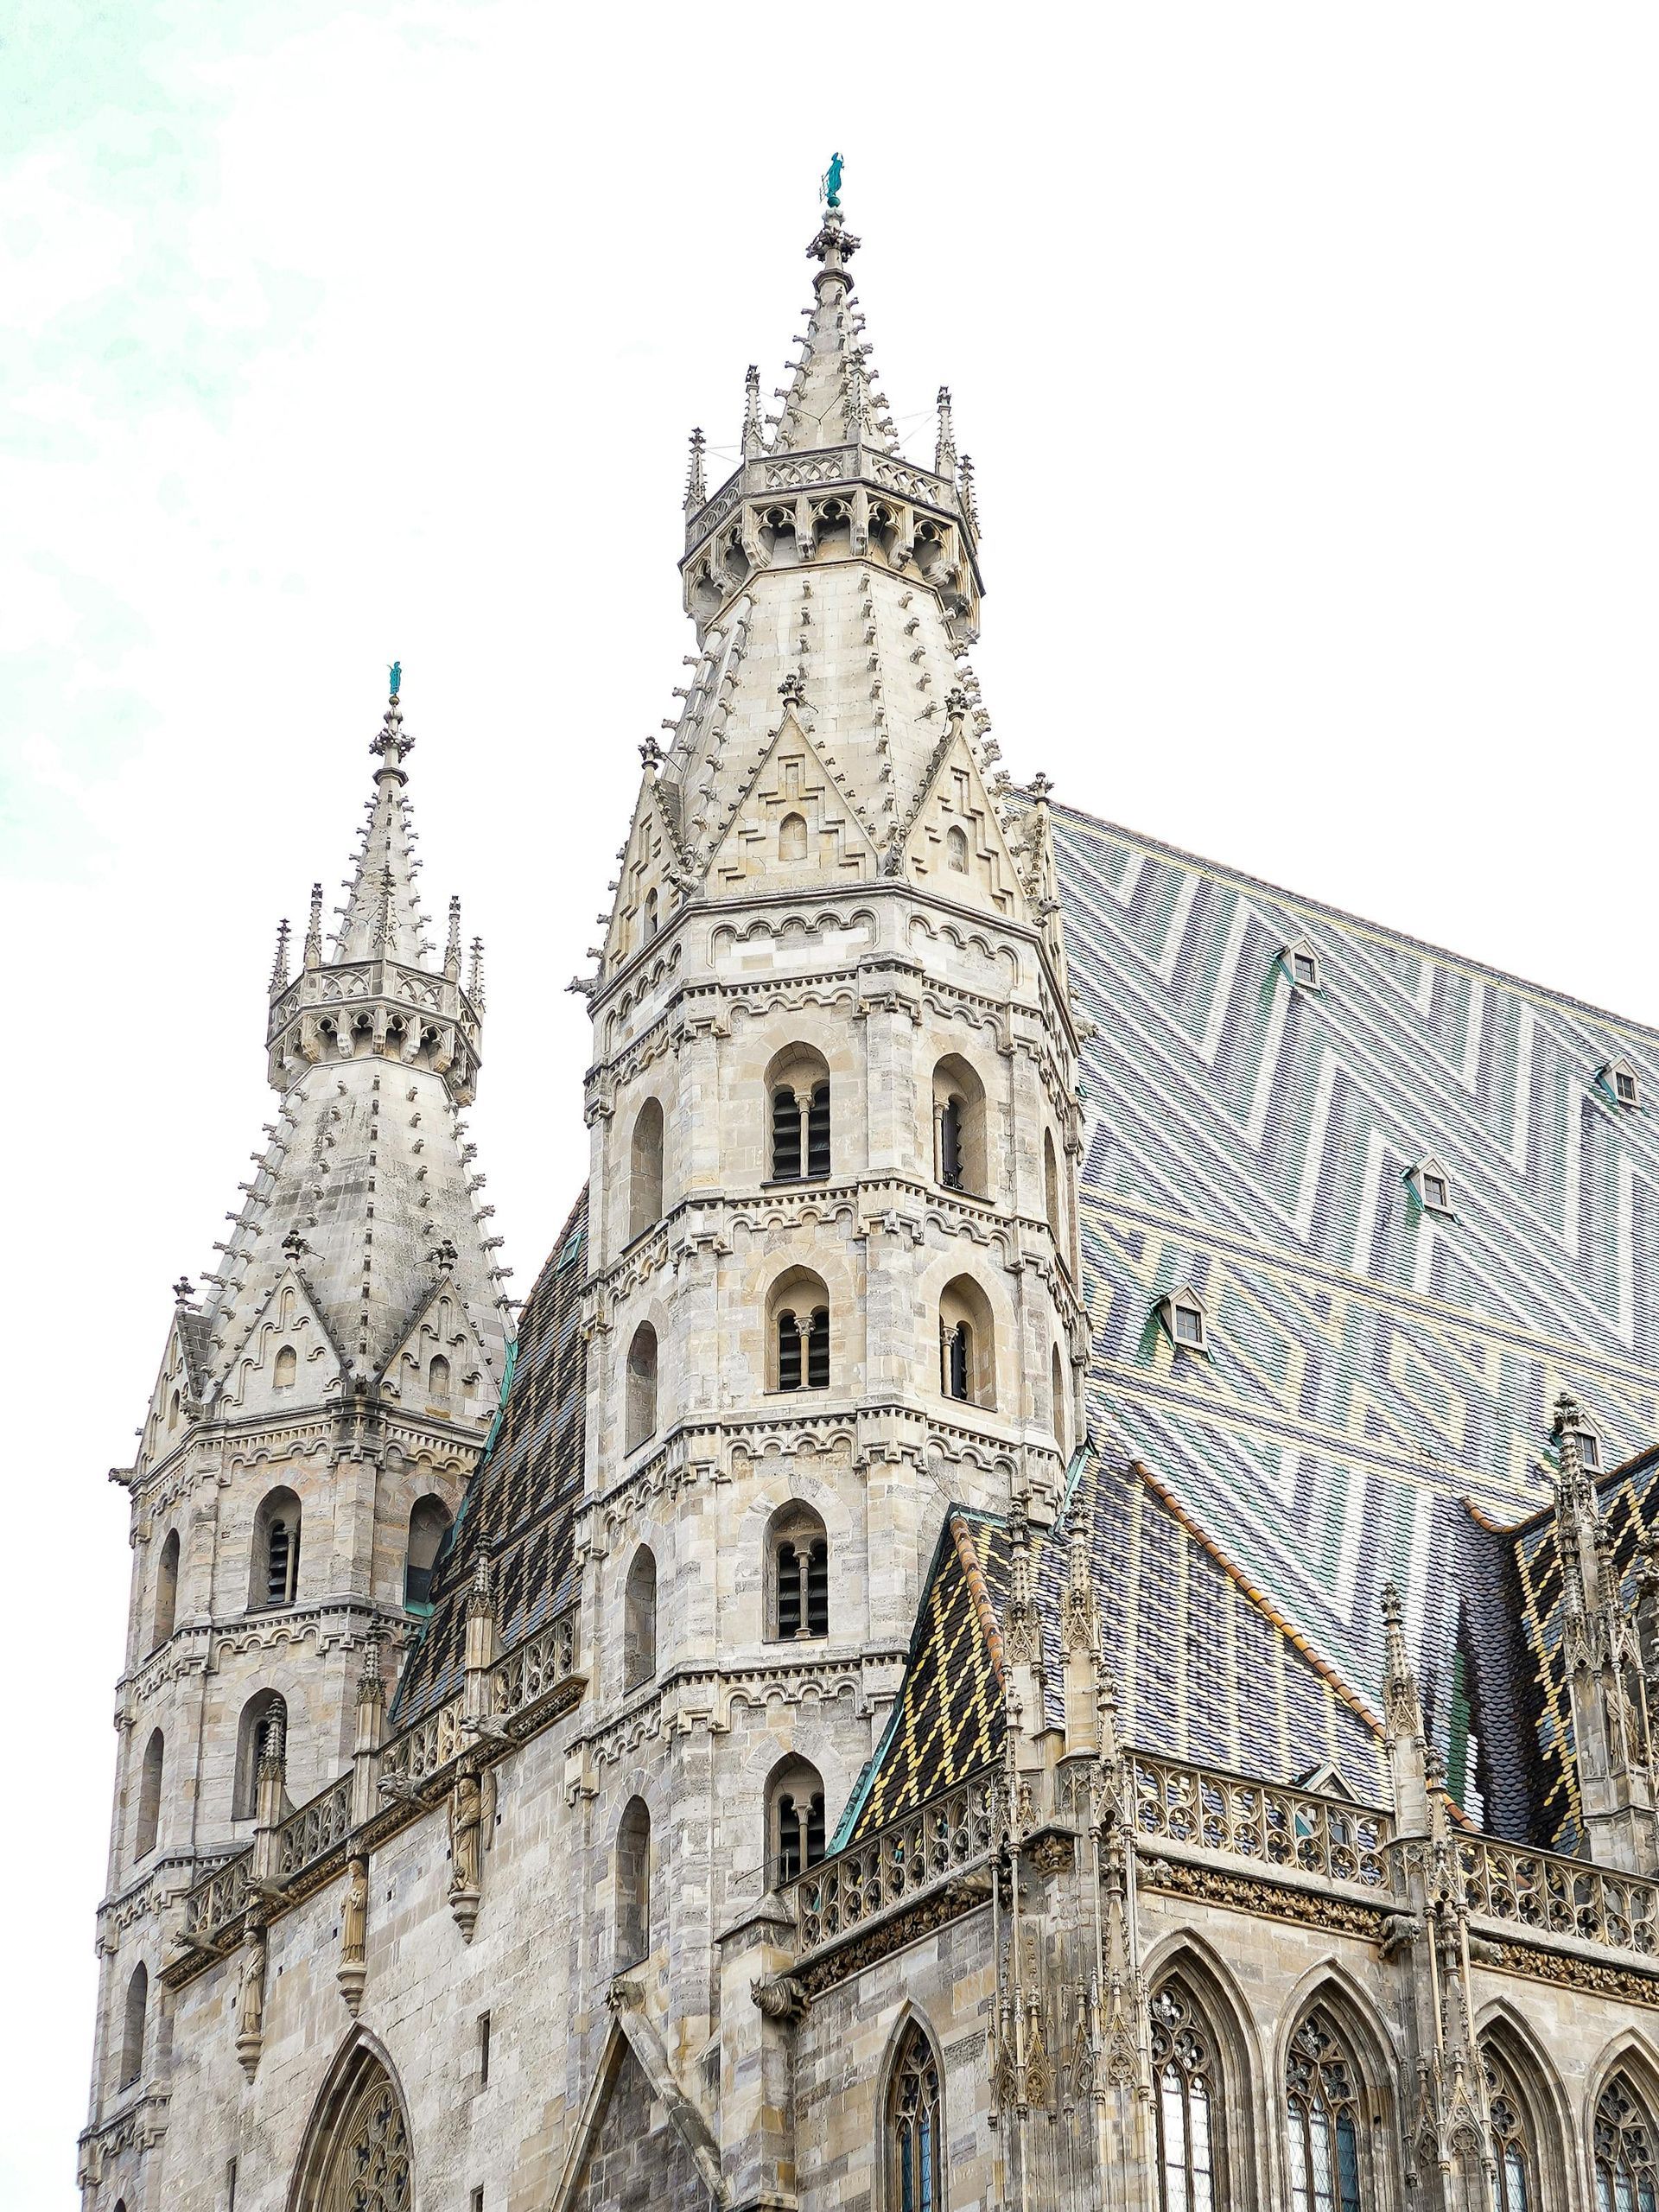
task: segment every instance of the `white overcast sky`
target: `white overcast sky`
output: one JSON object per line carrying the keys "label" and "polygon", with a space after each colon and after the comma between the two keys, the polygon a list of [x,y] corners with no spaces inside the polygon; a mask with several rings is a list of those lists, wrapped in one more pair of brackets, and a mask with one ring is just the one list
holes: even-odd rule
{"label": "white overcast sky", "polygon": [[1627,1013],[1659,1018],[1650,905],[1655,699],[1659,27],[1650,5],[1141,6],[691,9],[282,0],[12,0],[0,13],[0,706],[8,996],[10,1392],[3,1759],[9,1777],[0,2203],[68,2209],[85,2089],[128,1562],[124,1497],[104,1477],[131,1454],[181,1272],[205,1268],[272,1101],[263,1085],[264,995],[275,922],[344,872],[391,658],[400,655],[430,905],[457,888],[489,948],[489,1009],[476,1137],[522,1293],[583,1174],[584,1020],[570,996],[632,804],[639,741],[670,712],[686,650],[674,566],[689,426],[729,458],[751,359],[771,393],[801,317],[818,173],[837,147],[880,383],[918,454],[944,380],[980,475],[988,598],[977,664],[1007,764],[1088,809]]}

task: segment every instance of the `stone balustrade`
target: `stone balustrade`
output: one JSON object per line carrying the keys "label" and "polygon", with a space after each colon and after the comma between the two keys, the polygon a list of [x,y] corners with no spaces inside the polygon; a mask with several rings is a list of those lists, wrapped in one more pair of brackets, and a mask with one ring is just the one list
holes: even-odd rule
{"label": "stone balustrade", "polygon": [[1593,1866],[1586,1861],[1469,1835],[1458,1838],[1457,1847],[1470,1914],[1477,1920],[1515,1926],[1541,1936],[1571,1936],[1584,1942],[1651,1956],[1659,1949],[1659,1883]]}
{"label": "stone balustrade", "polygon": [[1387,1856],[1395,1826],[1389,1815],[1338,1798],[1253,1780],[1135,1751],[1128,1755],[1134,1786],[1134,1818],[1137,1839],[1144,1845],[1166,1841],[1238,1857],[1267,1870],[1283,1868],[1372,1891],[1390,1891],[1395,1883]]}
{"label": "stone balustrade", "polygon": [[817,1863],[794,1885],[797,1930],[803,1951],[831,1942],[882,1911],[989,1858],[994,1841],[995,1783],[989,1775],[952,1789],[864,1840]]}

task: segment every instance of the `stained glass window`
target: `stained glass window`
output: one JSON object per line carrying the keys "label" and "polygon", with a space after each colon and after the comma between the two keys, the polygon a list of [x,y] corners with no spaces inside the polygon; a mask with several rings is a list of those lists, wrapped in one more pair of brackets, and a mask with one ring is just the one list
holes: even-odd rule
{"label": "stained glass window", "polygon": [[1286,2086],[1289,2164],[1294,2212],[1363,2212],[1357,2074],[1329,2015],[1317,2009],[1306,2018],[1293,2038],[1287,2066]]}
{"label": "stained glass window", "polygon": [[401,2101],[383,2068],[371,2063],[346,2111],[316,2198],[305,2192],[304,2212],[408,2212],[412,2202],[410,2151]]}
{"label": "stained glass window", "polygon": [[1173,1980],[1157,1988],[1151,2003],[1151,2035],[1161,2212],[1216,2212],[1219,2202],[1219,2085],[1210,2032],[1185,1986]]}
{"label": "stained glass window", "polygon": [[889,2131],[893,2164],[893,2183],[890,2202],[893,2212],[944,2212],[940,2158],[940,2094],[938,2066],[931,2045],[918,2024],[907,2031],[893,2076],[889,2110]]}
{"label": "stained glass window", "polygon": [[1594,2157],[1598,2212],[1659,2212],[1659,2139],[1652,2120],[1628,2076],[1621,2072],[1611,2078],[1597,2105],[1594,2131]]}
{"label": "stained glass window", "polygon": [[1513,2077],[1498,2052],[1489,2044],[1482,2044],[1481,2055],[1486,2088],[1495,2169],[1492,2177],[1492,2212],[1537,2212],[1541,2202],[1535,2186],[1534,2154],[1523,2103]]}

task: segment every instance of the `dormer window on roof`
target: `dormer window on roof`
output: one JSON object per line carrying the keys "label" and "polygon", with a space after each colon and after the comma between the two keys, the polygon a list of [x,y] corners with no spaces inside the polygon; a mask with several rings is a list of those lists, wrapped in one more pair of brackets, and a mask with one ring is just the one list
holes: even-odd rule
{"label": "dormer window on roof", "polygon": [[1411,1170],[1408,1178],[1424,1210],[1453,1218],[1451,1180],[1444,1166],[1431,1155]]}
{"label": "dormer window on roof", "polygon": [[1319,952],[1307,940],[1302,939],[1281,950],[1280,958],[1294,983],[1300,988],[1319,992],[1324,988],[1322,963]]}
{"label": "dormer window on roof", "polygon": [[1594,1478],[1603,1471],[1603,1458],[1599,1433],[1591,1424],[1575,1402],[1565,1396],[1558,1403],[1554,1433],[1558,1446],[1564,1437],[1570,1434],[1576,1444],[1580,1463],[1585,1472]]}
{"label": "dormer window on roof", "polygon": [[1207,1311],[1195,1292],[1189,1286],[1159,1300],[1158,1313],[1176,1349],[1207,1355],[1210,1350]]}
{"label": "dormer window on roof", "polygon": [[1599,1071],[1598,1080],[1619,1107],[1634,1109],[1640,1104],[1640,1089],[1636,1070],[1627,1062],[1621,1060],[1605,1065]]}

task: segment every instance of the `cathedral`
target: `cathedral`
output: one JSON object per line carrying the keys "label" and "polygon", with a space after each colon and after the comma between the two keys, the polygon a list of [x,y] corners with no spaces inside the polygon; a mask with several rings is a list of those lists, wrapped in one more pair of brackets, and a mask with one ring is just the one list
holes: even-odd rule
{"label": "cathedral", "polygon": [[982,588],[975,481],[943,389],[930,457],[901,450],[853,285],[857,245],[834,192],[809,249],[811,299],[775,415],[749,369],[737,466],[718,484],[693,433],[680,567],[696,649],[669,741],[646,743],[602,944],[572,984],[590,1017],[588,1176],[525,1299],[511,1297],[466,1120],[484,1057],[481,955],[423,907],[401,685],[395,671],[345,907],[278,937],[265,1017],[274,1116],[209,1274],[181,1282],[127,1491],[133,1564],[88,2120],[79,2156],[91,2212],[1659,2212],[1659,1034],[1121,829],[1004,767],[972,664]]}

